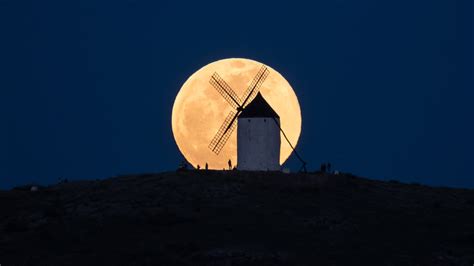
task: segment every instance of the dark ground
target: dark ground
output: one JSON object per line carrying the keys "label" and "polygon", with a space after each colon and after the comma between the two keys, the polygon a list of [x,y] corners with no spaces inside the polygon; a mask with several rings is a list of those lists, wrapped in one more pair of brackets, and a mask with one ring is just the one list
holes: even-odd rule
{"label": "dark ground", "polygon": [[118,177],[100,181],[87,181],[63,183],[33,192],[18,189],[0,192],[0,262],[1,266],[18,265],[259,265],[460,265],[472,266],[474,262],[474,190],[439,188],[393,182],[374,181],[349,175],[297,174],[228,171],[222,172],[192,171]]}

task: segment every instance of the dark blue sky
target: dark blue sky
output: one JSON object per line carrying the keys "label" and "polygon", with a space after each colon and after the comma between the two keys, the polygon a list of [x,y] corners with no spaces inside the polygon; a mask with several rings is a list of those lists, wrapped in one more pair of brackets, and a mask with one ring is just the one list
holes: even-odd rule
{"label": "dark blue sky", "polygon": [[[323,161],[331,161],[337,169],[372,178],[390,179],[439,185],[474,187],[474,158],[473,5],[471,0],[403,0],[391,1],[369,0],[285,1],[223,1],[207,2],[90,0],[40,1],[0,0],[0,189],[29,182],[52,183],[59,179],[102,178],[120,174],[174,170],[182,158],[173,140],[170,123],[171,111],[175,95],[186,78],[200,67],[214,60],[231,57],[251,58],[268,64],[284,75],[292,85],[299,97],[303,118],[303,129],[299,148],[313,170]],[[294,158],[287,164],[295,170],[300,166]]]}

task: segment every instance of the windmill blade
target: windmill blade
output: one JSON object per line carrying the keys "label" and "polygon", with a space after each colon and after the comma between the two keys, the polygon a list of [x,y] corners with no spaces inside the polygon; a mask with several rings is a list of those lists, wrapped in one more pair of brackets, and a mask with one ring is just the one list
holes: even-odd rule
{"label": "windmill blade", "polygon": [[211,77],[210,82],[209,80],[210,83],[225,99],[234,109],[236,109],[241,106],[241,100],[230,86],[215,72]]}
{"label": "windmill blade", "polygon": [[224,146],[237,125],[237,121],[238,113],[231,111],[218,131],[211,142],[208,147],[216,154],[218,155]]}
{"label": "windmill blade", "polygon": [[265,80],[269,74],[269,72],[268,68],[264,65],[262,65],[262,66],[257,74],[247,89],[243,96],[243,101],[241,105],[243,107],[247,106],[245,105],[249,103],[250,103],[257,94],[262,84]]}

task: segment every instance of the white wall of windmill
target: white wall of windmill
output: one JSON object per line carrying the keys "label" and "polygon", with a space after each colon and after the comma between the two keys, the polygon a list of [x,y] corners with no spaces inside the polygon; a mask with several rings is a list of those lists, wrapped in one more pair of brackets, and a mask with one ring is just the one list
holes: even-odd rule
{"label": "white wall of windmill", "polygon": [[237,128],[237,167],[239,170],[258,171],[275,171],[280,170],[280,147],[281,143],[280,134],[280,129],[272,118],[265,118],[254,117],[250,118],[239,118]]}

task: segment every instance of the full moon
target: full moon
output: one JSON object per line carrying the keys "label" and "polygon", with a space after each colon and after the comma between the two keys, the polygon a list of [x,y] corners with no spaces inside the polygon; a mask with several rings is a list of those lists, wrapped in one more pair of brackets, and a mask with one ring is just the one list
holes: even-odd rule
{"label": "full moon", "polygon": [[[244,93],[263,64],[254,60],[239,58],[230,58],[213,62],[203,67],[190,76],[182,86],[174,102],[172,113],[172,129],[175,140],[179,149],[189,163],[196,167],[200,165],[202,169],[207,162],[210,169],[220,169],[227,168],[229,158],[235,166],[237,162],[237,130],[233,131],[227,142],[218,155],[207,148],[231,110],[236,111],[210,83],[211,76],[216,73],[234,90],[238,97],[242,97]],[[268,76],[260,87],[261,94],[280,117],[281,128],[285,133],[292,145],[296,147],[301,131],[302,120],[300,107],[296,94],[286,79],[274,69],[265,64],[269,71]],[[281,133],[280,166],[284,163],[292,153],[292,149]]]}

